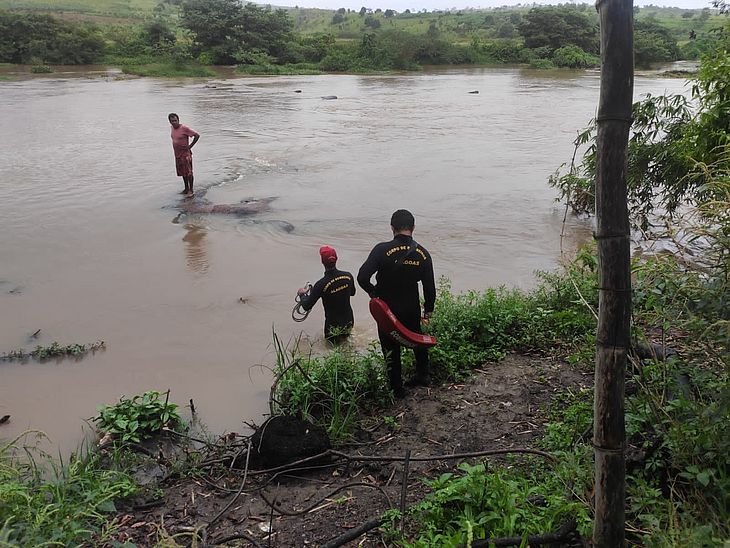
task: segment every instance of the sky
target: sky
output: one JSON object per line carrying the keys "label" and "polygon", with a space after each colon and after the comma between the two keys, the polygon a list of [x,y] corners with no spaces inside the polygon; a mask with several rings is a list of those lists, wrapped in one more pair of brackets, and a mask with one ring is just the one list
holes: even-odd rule
{"label": "sky", "polygon": [[[413,11],[419,11],[425,8],[429,11],[438,10],[472,8],[484,8],[518,4],[518,0],[511,1],[499,0],[277,0],[271,5],[309,7],[335,10],[342,7],[357,10],[364,6],[374,10],[378,8],[384,9],[393,9],[399,12],[409,9]],[[654,0],[643,2],[635,2],[635,5],[641,6],[651,4],[658,6],[675,7],[687,9],[700,9],[712,6],[709,0]],[[545,4],[572,3],[567,0],[537,0],[535,4]],[[532,0],[523,2],[527,5],[532,4]]]}

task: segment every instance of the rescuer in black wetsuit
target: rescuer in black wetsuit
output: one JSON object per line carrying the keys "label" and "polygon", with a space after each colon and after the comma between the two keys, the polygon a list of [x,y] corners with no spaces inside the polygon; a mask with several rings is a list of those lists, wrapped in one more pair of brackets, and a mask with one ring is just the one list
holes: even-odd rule
{"label": "rescuer in black wetsuit", "polygon": [[[428,320],[433,312],[436,293],[432,260],[428,251],[412,239],[415,222],[413,215],[408,210],[398,210],[391,216],[391,228],[394,236],[393,240],[377,244],[361,267],[357,277],[358,284],[372,297],[378,297],[387,303],[393,313],[404,326],[417,333],[421,333],[421,309],[419,295],[418,282],[422,282],[424,298],[424,319]],[[404,391],[401,370],[401,345],[379,329],[378,332],[388,372],[390,385],[396,397],[404,397]],[[414,348],[416,363],[416,373],[410,384],[427,386],[430,380],[428,352],[426,348]],[[376,286],[371,283],[372,275],[376,273]]]}
{"label": "rescuer in black wetsuit", "polygon": [[297,293],[302,296],[301,301],[301,307],[307,311],[311,310],[321,297],[325,313],[324,335],[327,340],[334,344],[339,344],[348,338],[354,322],[353,312],[350,303],[351,296],[355,295],[356,289],[352,273],[336,269],[337,253],[331,246],[322,246],[320,250],[321,261],[325,268],[324,276],[314,284],[309,295],[306,288],[300,288]]}

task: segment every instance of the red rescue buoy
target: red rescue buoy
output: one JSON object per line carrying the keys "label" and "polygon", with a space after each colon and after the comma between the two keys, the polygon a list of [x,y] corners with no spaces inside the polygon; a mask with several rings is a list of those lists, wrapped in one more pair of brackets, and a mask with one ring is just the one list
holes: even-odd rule
{"label": "red rescue buoy", "polygon": [[404,326],[396,317],[385,302],[378,298],[371,298],[369,305],[370,311],[378,326],[379,330],[387,334],[394,340],[404,346],[409,348],[424,347],[431,347],[437,344],[436,338],[432,336],[413,332]]}

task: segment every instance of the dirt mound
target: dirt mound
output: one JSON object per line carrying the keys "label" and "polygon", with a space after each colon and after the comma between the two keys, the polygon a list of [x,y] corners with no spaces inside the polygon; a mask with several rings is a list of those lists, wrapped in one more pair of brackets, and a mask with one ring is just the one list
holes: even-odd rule
{"label": "dirt mound", "polygon": [[[325,431],[321,428],[308,422],[289,416],[275,416],[266,420],[256,431],[251,439],[252,452],[250,466],[254,469],[263,469],[272,468],[320,454],[331,448],[331,443]],[[237,463],[243,466],[246,461]]]}

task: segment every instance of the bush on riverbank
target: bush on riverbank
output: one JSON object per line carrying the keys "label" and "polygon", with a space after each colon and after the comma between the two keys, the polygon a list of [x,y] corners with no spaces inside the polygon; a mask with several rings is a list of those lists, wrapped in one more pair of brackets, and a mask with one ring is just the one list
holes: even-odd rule
{"label": "bush on riverbank", "polygon": [[49,15],[29,14],[18,14],[0,10],[0,62],[7,62],[17,64],[89,64],[100,60],[104,50],[104,41],[97,27],[92,25],[64,22]]}
{"label": "bush on riverbank", "polygon": [[187,77],[203,77],[208,78],[217,76],[216,73],[208,67],[196,64],[182,64],[174,62],[165,62],[145,64],[140,65],[134,64],[124,64],[120,66],[124,73],[141,76],[182,78]]}
{"label": "bush on riverbank", "polygon": [[121,470],[101,466],[100,454],[94,453],[78,457],[73,455],[67,463],[56,464],[48,456],[26,443],[33,434],[29,433],[0,446],[0,544],[11,546],[37,546],[50,544],[64,546],[87,544],[100,546],[115,528],[109,517],[116,511],[115,500],[132,494],[138,489],[131,478]]}

